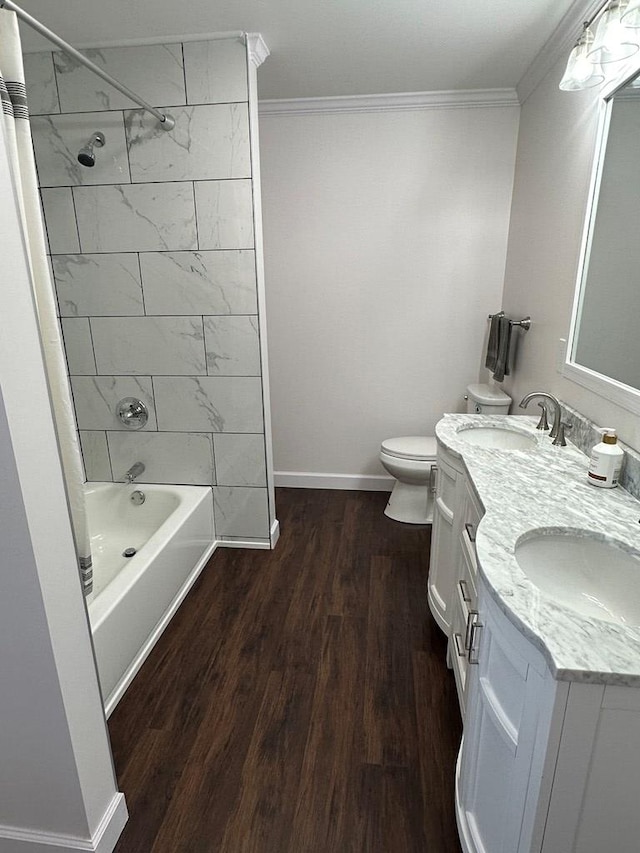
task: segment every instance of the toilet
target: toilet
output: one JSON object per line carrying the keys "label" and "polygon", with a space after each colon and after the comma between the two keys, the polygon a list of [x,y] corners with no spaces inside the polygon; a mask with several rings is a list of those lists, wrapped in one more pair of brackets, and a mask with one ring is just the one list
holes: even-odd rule
{"label": "toilet", "polygon": [[[398,521],[411,524],[431,524],[433,519],[433,503],[435,495],[435,482],[437,447],[436,437],[431,436],[406,436],[384,440],[381,445],[379,457],[383,467],[397,480],[384,511],[387,516]],[[512,400],[503,390],[493,385],[478,383],[467,386],[467,412],[471,414],[507,414]]]}
{"label": "toilet", "polygon": [[433,517],[433,502],[435,487],[437,444],[436,437],[408,436],[388,439],[382,442],[379,457],[384,468],[397,480],[384,511],[387,516],[397,521],[414,524],[431,524]]}

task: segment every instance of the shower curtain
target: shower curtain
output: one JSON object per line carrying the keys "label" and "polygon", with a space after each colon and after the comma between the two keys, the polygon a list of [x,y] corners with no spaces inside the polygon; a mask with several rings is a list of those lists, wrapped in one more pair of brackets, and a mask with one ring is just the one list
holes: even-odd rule
{"label": "shower curtain", "polygon": [[39,322],[41,339],[69,504],[80,571],[85,595],[92,590],[92,565],[89,534],[83,492],[84,475],[65,360],[52,283],[46,253],[46,246],[39,201],[38,188],[26,97],[25,82],[17,17],[14,12],[2,9],[0,13],[0,97],[13,185],[21,213],[23,235],[30,265],[32,284]]}

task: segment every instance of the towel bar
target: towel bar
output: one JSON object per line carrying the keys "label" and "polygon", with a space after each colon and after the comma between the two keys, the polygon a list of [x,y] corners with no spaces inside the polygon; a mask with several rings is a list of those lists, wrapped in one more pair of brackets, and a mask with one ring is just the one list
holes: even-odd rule
{"label": "towel bar", "polygon": [[[530,329],[531,323],[531,319],[529,315],[521,320],[517,321],[509,319],[509,322],[512,327],[516,326],[520,327],[526,331]],[[494,315],[488,315],[489,321],[495,317],[500,317],[504,316],[504,312],[502,311]]]}

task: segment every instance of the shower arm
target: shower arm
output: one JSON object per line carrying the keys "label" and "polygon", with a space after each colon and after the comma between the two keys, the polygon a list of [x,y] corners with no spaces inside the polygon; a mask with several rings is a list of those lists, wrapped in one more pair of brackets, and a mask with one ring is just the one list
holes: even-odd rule
{"label": "shower arm", "polygon": [[0,0],[0,7],[14,12],[19,19],[50,41],[57,45],[62,51],[83,65],[123,94],[132,100],[156,118],[163,129],[169,131],[175,126],[175,120],[169,115],[164,114],[149,104],[89,59],[10,0]]}

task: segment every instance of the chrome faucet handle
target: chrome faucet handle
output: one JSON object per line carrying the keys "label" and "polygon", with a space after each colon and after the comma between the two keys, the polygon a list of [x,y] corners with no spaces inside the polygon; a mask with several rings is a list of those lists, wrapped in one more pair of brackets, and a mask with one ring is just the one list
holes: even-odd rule
{"label": "chrome faucet handle", "polygon": [[561,421],[559,427],[558,432],[553,441],[551,445],[558,446],[566,446],[565,433],[570,431],[572,427],[572,423]]}
{"label": "chrome faucet handle", "polygon": [[547,417],[548,411],[546,404],[542,402],[539,402],[538,405],[542,410],[540,419],[536,427],[537,430],[549,430],[549,425]]}
{"label": "chrome faucet handle", "polygon": [[143,401],[133,397],[126,397],[119,401],[116,410],[116,414],[123,426],[131,430],[138,430],[143,428],[147,423],[149,416],[148,410]]}

